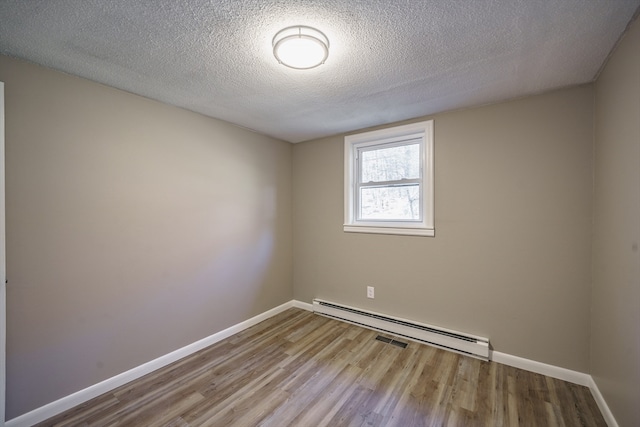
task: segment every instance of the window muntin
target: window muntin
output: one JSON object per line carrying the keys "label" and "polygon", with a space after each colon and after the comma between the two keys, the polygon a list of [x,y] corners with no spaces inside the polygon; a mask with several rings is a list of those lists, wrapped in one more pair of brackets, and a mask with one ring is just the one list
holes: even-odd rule
{"label": "window muntin", "polygon": [[355,232],[434,236],[433,215],[433,120],[370,132],[345,137],[345,218],[344,231]]}

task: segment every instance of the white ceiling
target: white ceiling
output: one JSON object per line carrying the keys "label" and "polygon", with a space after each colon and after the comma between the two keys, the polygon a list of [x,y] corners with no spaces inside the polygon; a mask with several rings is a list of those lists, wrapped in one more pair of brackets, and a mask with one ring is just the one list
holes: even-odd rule
{"label": "white ceiling", "polygon": [[[454,109],[485,104],[592,81],[640,5],[640,0],[181,0],[0,0],[0,52],[211,116],[291,142],[297,142]],[[278,64],[272,54],[271,39],[278,30],[296,23],[320,28],[330,39],[331,49],[326,64],[310,71],[293,70]]]}

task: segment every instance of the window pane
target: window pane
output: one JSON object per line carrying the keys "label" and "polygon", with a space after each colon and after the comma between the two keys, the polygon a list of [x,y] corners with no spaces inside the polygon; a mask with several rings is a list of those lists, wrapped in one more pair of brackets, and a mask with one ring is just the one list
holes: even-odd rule
{"label": "window pane", "polygon": [[361,154],[362,165],[361,170],[361,182],[365,183],[370,182],[391,181],[405,179],[415,179],[420,177],[420,143],[411,144],[373,150],[362,151]]}
{"label": "window pane", "polygon": [[360,210],[360,220],[420,220],[420,196],[419,185],[413,185],[388,187],[369,187],[360,189],[360,202],[359,206]]}

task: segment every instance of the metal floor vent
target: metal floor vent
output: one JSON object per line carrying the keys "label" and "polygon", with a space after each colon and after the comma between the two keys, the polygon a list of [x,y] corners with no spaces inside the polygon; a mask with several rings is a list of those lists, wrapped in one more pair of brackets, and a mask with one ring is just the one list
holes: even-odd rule
{"label": "metal floor vent", "polygon": [[392,345],[402,348],[406,348],[408,344],[404,342],[393,340],[389,343]]}
{"label": "metal floor vent", "polygon": [[408,344],[409,343],[399,341],[389,338],[378,335],[375,339],[382,342],[396,346],[402,348],[406,348]]}
{"label": "metal floor vent", "polygon": [[[316,313],[393,335],[406,338],[452,351],[488,360],[490,355],[488,338],[476,336],[394,317],[341,305],[321,300],[313,299],[313,311]],[[378,340],[402,347],[402,343],[383,337],[377,337]]]}

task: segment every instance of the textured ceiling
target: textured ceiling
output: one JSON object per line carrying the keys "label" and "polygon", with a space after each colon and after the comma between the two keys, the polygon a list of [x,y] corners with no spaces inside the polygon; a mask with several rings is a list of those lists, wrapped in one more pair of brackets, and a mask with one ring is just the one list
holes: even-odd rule
{"label": "textured ceiling", "polygon": [[[291,142],[297,142],[454,109],[485,104],[592,81],[639,6],[640,0],[305,0],[12,0],[0,0],[0,52],[211,116]],[[293,70],[278,64],[272,54],[271,39],[279,29],[296,24],[315,26],[330,38],[331,52],[325,65],[308,71]]]}

